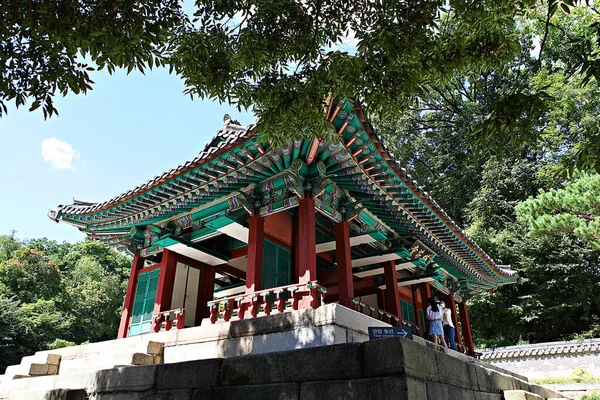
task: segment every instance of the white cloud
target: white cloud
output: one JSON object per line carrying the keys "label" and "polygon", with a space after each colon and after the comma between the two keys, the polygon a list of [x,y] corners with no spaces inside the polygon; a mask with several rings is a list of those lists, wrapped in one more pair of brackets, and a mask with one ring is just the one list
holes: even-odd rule
{"label": "white cloud", "polygon": [[43,160],[50,163],[55,169],[74,169],[74,162],[79,159],[79,155],[70,144],[53,137],[44,139],[41,143],[41,148]]}

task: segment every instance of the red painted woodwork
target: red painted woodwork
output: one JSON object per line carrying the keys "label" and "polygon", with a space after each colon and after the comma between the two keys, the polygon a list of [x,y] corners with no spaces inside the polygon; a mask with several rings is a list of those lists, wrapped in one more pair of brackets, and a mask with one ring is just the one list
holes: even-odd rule
{"label": "red painted woodwork", "polygon": [[466,305],[466,301],[464,301],[459,303],[459,310],[461,322],[462,330],[464,341],[464,345],[467,347],[469,355],[474,356],[474,348],[471,329]]}
{"label": "red painted woodwork", "polygon": [[349,306],[351,301],[354,297],[354,290],[352,270],[352,264],[350,242],[349,223],[345,219],[341,222],[335,224],[336,255],[337,263],[338,297],[339,304]]}
{"label": "red painted woodwork", "polygon": [[213,300],[214,294],[215,272],[215,266],[204,265],[200,272],[200,286],[198,292],[195,321],[195,325],[198,326],[201,324],[203,318],[206,318],[210,316],[210,311],[208,305],[209,302]]}
{"label": "red painted woodwork", "polygon": [[447,307],[450,308],[452,321],[455,328],[455,340],[457,344],[462,344],[460,330],[459,332],[459,327],[458,320],[456,312],[456,304],[453,293],[454,292],[450,291],[449,295],[446,296],[446,300],[445,302]]}
{"label": "red painted woodwork", "polygon": [[236,249],[230,251],[228,255],[229,260],[232,260],[245,257],[247,256],[248,248],[248,246]]}
{"label": "red painted woodwork", "polygon": [[413,306],[415,320],[416,324],[419,328],[419,332],[422,337],[423,335],[425,323],[422,321],[420,317],[418,302],[417,290],[418,286],[417,284],[412,284],[411,287],[412,300],[411,302]]}
{"label": "red painted woodwork", "polygon": [[388,309],[386,308],[385,295],[385,291],[381,289],[377,289],[376,296],[377,296],[377,300],[378,308],[383,309]]}
{"label": "red painted woodwork", "polygon": [[169,310],[171,306],[171,302],[172,298],[175,279],[177,259],[177,254],[167,249],[164,249],[162,254],[161,269],[158,285],[155,304],[153,314],[157,315],[162,311]]}
{"label": "red painted woodwork", "polygon": [[246,272],[236,268],[227,264],[222,264],[216,267],[217,270],[240,279],[246,279]]}
{"label": "red painted woodwork", "polygon": [[317,280],[316,265],[316,221],[314,201],[311,197],[311,192],[306,190],[304,199],[300,199],[298,210],[298,232],[299,236],[298,255],[298,283],[305,283]]}
{"label": "red painted woodwork", "polygon": [[246,279],[246,293],[252,293],[261,289],[262,285],[262,269],[263,257],[264,235],[264,218],[260,216],[256,213],[250,217],[249,230],[248,256],[247,260]]}
{"label": "red painted woodwork", "polygon": [[123,338],[127,337],[130,319],[134,304],[134,296],[137,283],[138,271],[143,268],[144,262],[144,258],[140,257],[138,250],[134,256],[130,273],[127,290],[124,302],[117,338]]}
{"label": "red painted woodwork", "polygon": [[[211,323],[234,320],[241,320],[254,317],[282,313],[288,310],[297,310],[311,308],[317,308],[324,303],[324,294],[327,292],[325,288],[313,282],[296,284],[273,288],[266,289],[253,293],[216,300],[209,302]],[[275,296],[275,300],[271,299]]]}
{"label": "red painted woodwork", "polygon": [[278,212],[265,217],[265,224],[264,229],[266,235],[270,236],[269,239],[273,241],[275,239],[285,243],[285,247],[289,247],[292,242],[292,217],[288,213],[282,212]]}
{"label": "red painted woodwork", "polygon": [[421,305],[423,312],[424,317],[424,321],[422,321],[423,326],[427,326],[427,308],[429,305],[429,299],[431,296],[430,285],[427,283],[421,283],[420,285],[421,301]]}
{"label": "red painted woodwork", "polygon": [[185,308],[180,308],[178,309],[162,311],[157,314],[153,316],[152,325],[152,329],[154,332],[158,332],[162,329],[168,331],[173,328],[173,326],[177,329],[183,329],[185,326]]}
{"label": "red painted woodwork", "polygon": [[388,261],[384,263],[384,278],[386,286],[385,292],[386,304],[386,311],[402,318],[401,314],[400,301],[398,289],[397,284],[397,275],[395,267],[395,261]]}
{"label": "red painted woodwork", "polygon": [[299,231],[298,214],[297,210],[294,210],[294,214],[292,218],[292,241],[290,273],[290,284],[298,283],[298,269],[299,261],[298,257],[299,253]]}

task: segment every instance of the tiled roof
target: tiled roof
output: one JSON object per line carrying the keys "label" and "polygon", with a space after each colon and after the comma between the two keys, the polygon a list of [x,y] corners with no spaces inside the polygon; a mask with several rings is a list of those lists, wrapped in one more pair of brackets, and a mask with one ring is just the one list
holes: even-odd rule
{"label": "tiled roof", "polygon": [[126,200],[152,188],[178,175],[203,163],[212,155],[239,142],[245,138],[251,136],[252,128],[230,123],[217,133],[199,154],[192,160],[184,163],[151,179],[147,182],[134,188],[111,199],[100,203],[95,203],[76,201],[70,205],[59,205],[56,211],[71,214],[80,214],[94,212],[107,208],[122,201]]}
{"label": "tiled roof", "polygon": [[595,353],[600,353],[600,339],[590,339],[579,342],[579,341],[556,342],[544,343],[529,345],[505,347],[492,349],[482,350],[481,359],[490,361],[537,357],[561,355],[572,354]]}

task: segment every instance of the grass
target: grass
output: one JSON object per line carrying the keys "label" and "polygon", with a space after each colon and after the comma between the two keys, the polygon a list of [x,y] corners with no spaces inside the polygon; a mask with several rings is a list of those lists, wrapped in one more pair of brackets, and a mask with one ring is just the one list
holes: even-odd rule
{"label": "grass", "polygon": [[[576,377],[547,378],[539,379],[529,379],[530,382],[536,384],[556,384],[579,383],[593,383],[600,382],[600,377],[589,376],[591,377],[580,378]],[[600,397],[596,398],[591,398],[587,400],[600,400]]]}
{"label": "grass", "polygon": [[[530,382],[537,384],[556,384],[579,383],[591,383],[600,382],[600,377],[594,376],[583,368],[579,367],[573,370],[570,375],[566,377],[552,378],[534,379],[530,379]],[[587,400],[600,400],[600,398],[597,399],[591,398]]]}

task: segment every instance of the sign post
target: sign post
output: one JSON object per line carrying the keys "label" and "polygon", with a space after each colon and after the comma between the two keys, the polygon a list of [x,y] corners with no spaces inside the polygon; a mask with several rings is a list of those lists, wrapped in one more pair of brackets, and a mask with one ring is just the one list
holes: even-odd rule
{"label": "sign post", "polygon": [[411,327],[368,327],[369,339],[371,340],[384,338],[397,337],[403,337],[412,340],[413,336]]}

